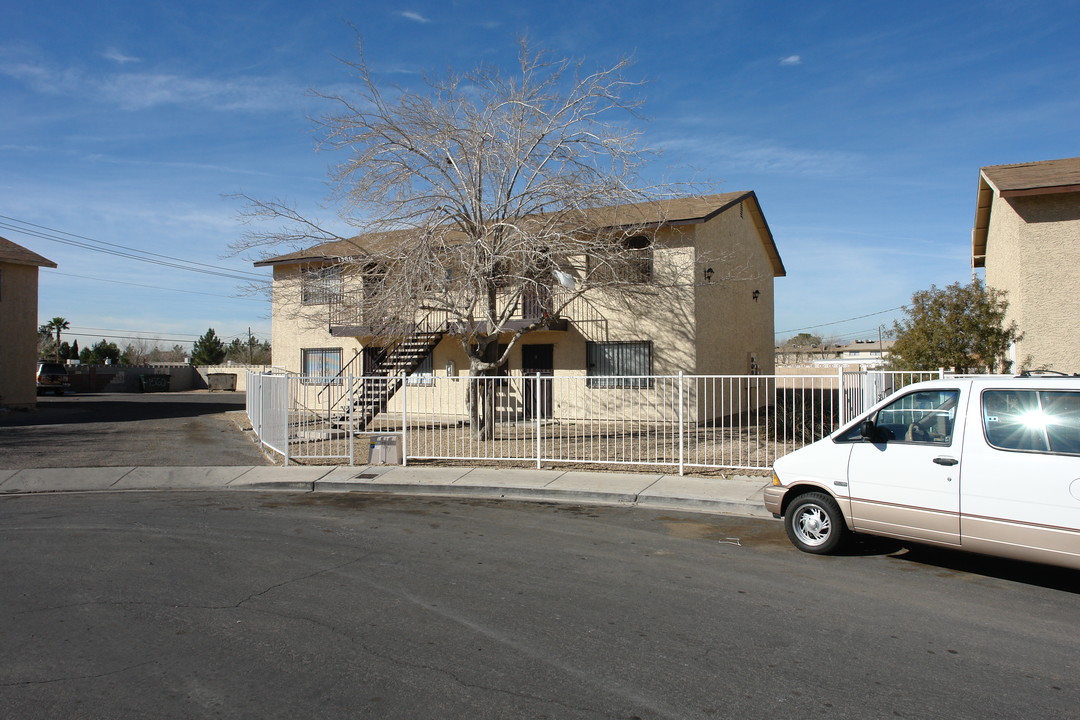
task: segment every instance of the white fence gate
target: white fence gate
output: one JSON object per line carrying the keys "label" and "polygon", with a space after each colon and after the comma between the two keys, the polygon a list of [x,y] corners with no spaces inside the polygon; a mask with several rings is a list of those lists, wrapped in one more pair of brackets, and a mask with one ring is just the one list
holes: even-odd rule
{"label": "white fence gate", "polygon": [[780,456],[825,436],[897,388],[941,373],[839,372],[832,376],[505,376],[317,377],[293,375],[250,375],[248,379],[248,412],[260,441],[288,462],[366,464],[373,436],[392,436],[403,460],[499,461],[610,465],[685,468],[765,470]]}

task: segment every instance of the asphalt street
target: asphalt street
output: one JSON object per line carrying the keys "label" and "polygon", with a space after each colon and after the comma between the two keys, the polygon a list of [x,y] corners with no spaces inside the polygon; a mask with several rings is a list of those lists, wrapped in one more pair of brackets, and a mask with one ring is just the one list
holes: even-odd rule
{"label": "asphalt street", "polygon": [[457,718],[1074,718],[1080,703],[1080,609],[1075,572],[876,542],[862,543],[847,557],[811,557],[792,549],[776,521],[648,510],[482,500],[281,492],[133,492],[0,496],[0,717]]}

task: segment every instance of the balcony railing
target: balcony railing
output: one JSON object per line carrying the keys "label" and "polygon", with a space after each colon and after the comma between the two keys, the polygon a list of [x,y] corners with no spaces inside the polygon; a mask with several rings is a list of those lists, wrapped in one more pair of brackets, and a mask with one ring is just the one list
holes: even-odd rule
{"label": "balcony railing", "polygon": [[[336,336],[373,337],[396,336],[419,333],[461,332],[461,324],[449,312],[441,310],[420,310],[411,317],[389,317],[364,310],[365,296],[362,290],[337,293],[328,304],[328,323],[331,334]],[[579,294],[557,313],[553,308],[559,308],[570,291],[561,287],[554,287],[531,293],[527,292],[516,298],[517,307],[504,329],[511,330],[544,318],[549,321],[549,329],[566,330],[568,320],[582,325],[583,332],[593,339],[606,334],[606,320],[593,304]],[[508,289],[499,292],[497,302],[504,308],[514,293]]]}

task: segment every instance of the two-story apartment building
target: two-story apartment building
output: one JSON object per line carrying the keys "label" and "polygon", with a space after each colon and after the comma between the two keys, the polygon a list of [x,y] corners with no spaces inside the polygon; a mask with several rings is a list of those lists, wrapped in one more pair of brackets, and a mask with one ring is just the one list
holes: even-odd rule
{"label": "two-story apartment building", "polygon": [[[511,351],[503,374],[588,376],[590,387],[605,387],[605,377],[634,375],[721,374],[771,374],[773,370],[773,280],[786,272],[755,192],[746,191],[663,201],[649,213],[664,219],[643,228],[640,239],[640,281],[645,287],[663,276],[666,290],[656,295],[646,291],[630,303],[553,276],[549,286],[515,304],[515,323],[528,324],[545,315],[544,328],[525,334]],[[273,267],[273,363],[295,373],[324,376],[369,374],[386,354],[387,338],[380,336],[377,324],[360,319],[348,301],[350,294],[362,291],[348,270],[365,265],[356,248],[394,241],[392,233],[383,236],[328,243],[257,262],[256,267]],[[455,324],[439,316],[418,317],[414,335],[400,346],[409,346],[408,359],[396,368],[405,373],[455,377],[469,374],[470,365]],[[582,295],[551,317],[549,297],[582,290]],[[598,230],[610,214],[601,209],[595,212]]]}
{"label": "two-story apartment building", "polygon": [[984,167],[980,169],[976,213],[972,237],[972,266],[985,269],[986,286],[1007,291],[1008,308],[1005,322],[1015,321],[1024,335],[1011,352],[1014,368],[1050,369],[1066,372],[1080,372],[1080,334],[1077,330],[1077,319],[1080,315],[1080,292],[1077,287],[1080,258],[1080,157],[1055,160]]}

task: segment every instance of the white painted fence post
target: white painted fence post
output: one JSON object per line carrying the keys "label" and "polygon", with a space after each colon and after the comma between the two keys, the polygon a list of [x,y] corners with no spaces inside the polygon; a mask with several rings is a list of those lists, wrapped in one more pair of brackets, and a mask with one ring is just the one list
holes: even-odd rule
{"label": "white painted fence post", "polygon": [[[402,380],[402,388],[401,392],[402,396],[401,425],[401,458],[402,466],[407,466],[407,429],[408,425],[407,396],[407,388],[408,384],[407,377],[403,375]],[[434,370],[431,375],[434,376]]]}
{"label": "white painted fence post", "polygon": [[685,422],[684,412],[685,408],[684,387],[684,375],[682,370],[679,371],[677,400],[678,404],[678,433],[679,437],[678,448],[678,457],[679,475],[683,477],[685,468],[684,455],[685,433],[684,421]]}
{"label": "white painted fence post", "polygon": [[349,467],[355,466],[355,448],[354,419],[355,401],[354,403],[355,382],[355,378],[350,375],[345,380],[349,389],[347,399],[348,407],[348,411],[346,419],[348,429],[346,433],[346,438],[349,445]]}
{"label": "white painted fence post", "polygon": [[842,365],[837,368],[838,375],[839,417],[839,426],[846,424],[847,417],[847,402],[846,389],[844,383],[844,369]]}
{"label": "white painted fence post", "polygon": [[541,396],[540,383],[540,373],[536,371],[534,386],[534,411],[535,421],[536,449],[536,465],[537,469],[541,469],[542,465],[541,417],[541,409],[540,400]]}

